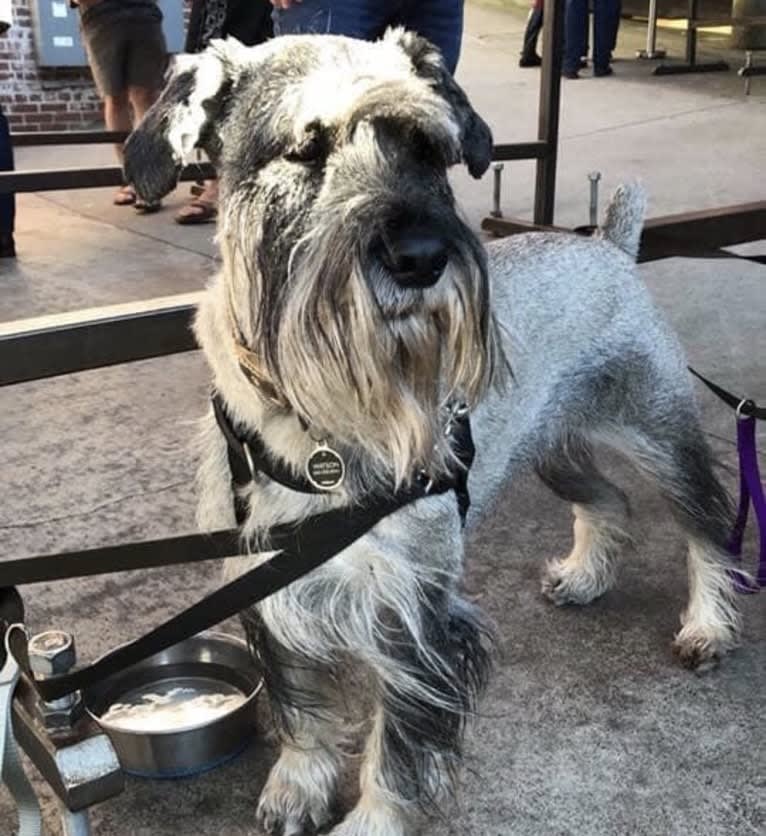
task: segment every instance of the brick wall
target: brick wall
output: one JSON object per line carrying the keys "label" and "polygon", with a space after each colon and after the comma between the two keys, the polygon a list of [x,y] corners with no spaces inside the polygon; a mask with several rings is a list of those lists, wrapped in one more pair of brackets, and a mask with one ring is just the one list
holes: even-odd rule
{"label": "brick wall", "polygon": [[12,131],[35,131],[84,130],[102,125],[102,107],[88,68],[41,68],[37,66],[32,21],[29,0],[13,0],[13,24],[4,37],[0,37],[0,103],[10,122]]}

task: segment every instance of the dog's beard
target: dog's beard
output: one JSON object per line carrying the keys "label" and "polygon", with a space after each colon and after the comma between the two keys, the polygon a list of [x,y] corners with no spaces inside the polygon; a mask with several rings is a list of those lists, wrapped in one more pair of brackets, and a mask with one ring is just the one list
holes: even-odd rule
{"label": "dog's beard", "polygon": [[401,486],[422,469],[436,477],[449,468],[454,456],[445,438],[445,405],[458,400],[474,406],[492,383],[498,366],[499,343],[489,305],[488,279],[483,253],[478,242],[470,241],[455,251],[446,272],[435,287],[422,291],[408,291],[410,302],[389,306],[375,290],[375,283],[365,271],[361,253],[367,252],[357,239],[355,247],[340,232],[337,240],[314,229],[291,253],[288,281],[283,283],[278,306],[278,321],[271,320],[268,311],[256,329],[255,351],[261,355],[273,385],[316,432],[352,449],[364,450],[373,474]]}

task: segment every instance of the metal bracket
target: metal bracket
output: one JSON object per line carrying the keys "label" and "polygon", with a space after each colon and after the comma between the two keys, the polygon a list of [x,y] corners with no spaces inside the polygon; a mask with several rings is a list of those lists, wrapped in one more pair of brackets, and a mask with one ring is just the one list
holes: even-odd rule
{"label": "metal bracket", "polygon": [[37,719],[35,706],[37,695],[31,685],[22,677],[17,687],[12,707],[13,732],[18,743],[68,811],[75,813],[121,793],[124,789],[125,779],[115,752],[107,736],[89,719],[85,719],[76,729],[76,735],[69,739],[53,740]]}

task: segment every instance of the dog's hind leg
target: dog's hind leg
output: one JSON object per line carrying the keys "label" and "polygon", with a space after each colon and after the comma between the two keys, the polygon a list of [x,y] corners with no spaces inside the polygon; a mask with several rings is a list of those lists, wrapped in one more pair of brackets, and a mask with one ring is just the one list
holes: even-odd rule
{"label": "dog's hind leg", "polygon": [[566,441],[556,445],[537,462],[536,469],[543,482],[560,498],[573,503],[574,523],[574,545],[568,557],[548,560],[542,578],[542,593],[556,605],[573,604],[587,604],[607,591],[613,584],[615,577],[615,559],[628,538],[625,529],[629,508],[625,495],[599,472],[594,463],[588,442],[580,437],[571,437]]}
{"label": "dog's hind leg", "polygon": [[730,498],[714,472],[711,452],[704,438],[695,413],[677,406],[672,415],[637,428],[622,428],[610,442],[629,456],[633,462],[653,480],[667,500],[688,541],[689,602],[681,617],[682,626],[674,641],[674,649],[684,665],[701,671],[714,666],[722,654],[736,645],[741,631],[741,618],[736,606],[733,585],[727,572],[730,562],[726,547],[734,517]]}
{"label": "dog's hind leg", "polygon": [[331,698],[324,699],[330,674],[309,660],[301,659],[277,643],[269,633],[257,613],[249,611],[241,617],[250,642],[262,670],[275,728],[280,744],[280,754],[270,773],[259,797],[257,820],[265,832],[277,836],[294,836],[315,831],[327,823],[331,817],[340,763],[338,745],[341,741],[342,727],[331,708]]}

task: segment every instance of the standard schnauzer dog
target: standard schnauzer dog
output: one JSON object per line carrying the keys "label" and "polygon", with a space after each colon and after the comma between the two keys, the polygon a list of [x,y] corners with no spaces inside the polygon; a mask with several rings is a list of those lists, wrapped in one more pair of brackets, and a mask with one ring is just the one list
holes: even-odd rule
{"label": "standard schnauzer dog", "polygon": [[[574,545],[568,557],[547,563],[542,590],[555,604],[586,604],[610,589],[628,514],[626,496],[596,469],[594,448],[605,445],[625,455],[665,496],[687,538],[690,596],[674,646],[685,664],[703,668],[736,643],[740,625],[726,571],[725,543],[731,516],[726,494],[713,474],[680,344],[654,307],[634,268],[644,210],[644,196],[637,186],[620,187],[593,239],[561,234],[527,234],[483,246],[457,212],[446,172],[461,160],[479,178],[491,162],[492,136],[429,43],[398,29],[374,44],[326,36],[286,37],[249,50],[230,40],[177,61],[163,94],[126,145],[126,175],[145,199],[157,199],[175,186],[181,165],[201,146],[219,171],[221,269],[201,304],[195,329],[213,372],[215,389],[233,427],[257,433],[270,460],[298,479],[319,447],[345,463],[345,478],[323,493],[296,492],[261,471],[238,494],[246,555],[227,562],[232,575],[269,557],[258,549],[270,527],[396,491],[424,473],[435,480],[456,467],[456,454],[445,428],[459,403],[469,406],[477,453],[470,477],[472,525],[488,508],[511,476],[528,466],[574,508]],[[348,736],[347,702],[355,702],[349,676],[363,670],[368,698],[358,804],[332,832],[336,836],[403,836],[414,831],[419,811],[449,796],[460,757],[463,728],[488,671],[487,633],[479,616],[459,592],[464,554],[460,519],[454,496],[441,492],[405,505],[324,565],[268,599],[244,617],[264,672],[282,748],[260,797],[258,819],[268,833],[293,834],[327,826]],[[206,530],[234,524],[232,477],[225,438],[212,412],[203,424],[199,520]]]}

